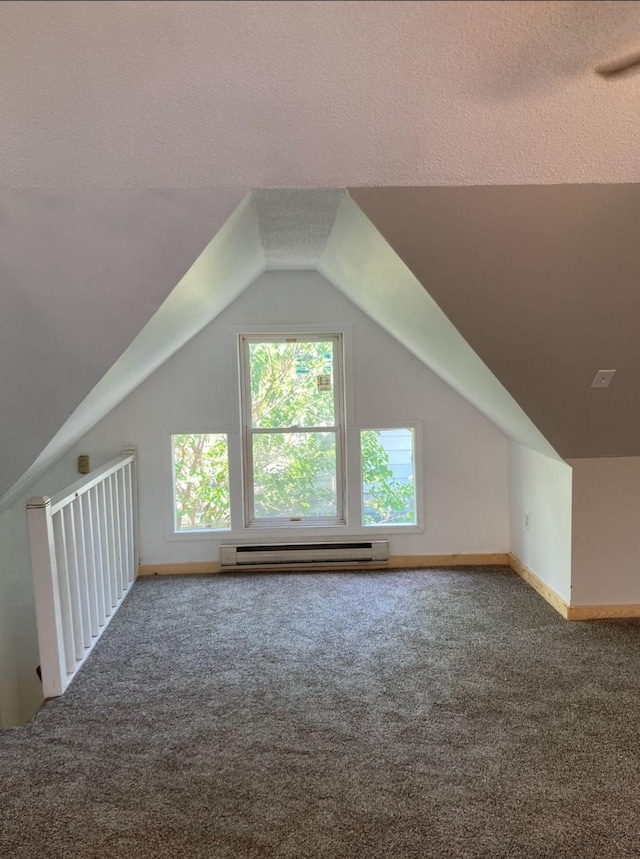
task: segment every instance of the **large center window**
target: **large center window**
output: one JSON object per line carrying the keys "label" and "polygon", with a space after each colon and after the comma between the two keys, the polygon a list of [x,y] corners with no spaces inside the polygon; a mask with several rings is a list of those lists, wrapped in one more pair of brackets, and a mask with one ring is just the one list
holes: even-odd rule
{"label": "large center window", "polygon": [[247,526],[296,525],[332,525],[344,523],[344,412],[342,372],[342,339],[340,335],[241,336],[241,401],[243,437],[245,514]]}

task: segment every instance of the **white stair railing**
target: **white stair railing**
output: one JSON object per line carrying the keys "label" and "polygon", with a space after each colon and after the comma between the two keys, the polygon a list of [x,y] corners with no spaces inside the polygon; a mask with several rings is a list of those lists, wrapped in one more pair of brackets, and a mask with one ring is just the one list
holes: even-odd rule
{"label": "white stair railing", "polygon": [[53,498],[35,496],[27,501],[27,514],[36,609],[42,683],[45,699],[62,694],[91,651],[124,599],[137,575],[137,523],[136,450],[128,447],[120,456],[75,483]]}

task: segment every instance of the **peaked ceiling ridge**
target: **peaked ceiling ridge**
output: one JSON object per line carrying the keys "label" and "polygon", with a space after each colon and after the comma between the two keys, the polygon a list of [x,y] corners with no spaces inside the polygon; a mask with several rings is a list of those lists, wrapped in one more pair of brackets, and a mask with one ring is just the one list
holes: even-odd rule
{"label": "peaked ceiling ridge", "polygon": [[37,478],[168,359],[213,320],[267,269],[314,269],[442,379],[513,441],[557,459],[562,459],[486,365],[481,360],[389,244],[344,189],[254,191],[247,195],[132,343],[75,410],[19,480],[0,499],[0,512],[10,506]]}
{"label": "peaked ceiling ridge", "polygon": [[265,257],[267,269],[307,269],[316,270],[321,256],[325,249],[334,226],[340,202],[346,193],[344,189],[311,188],[307,189],[255,189],[251,196]]}

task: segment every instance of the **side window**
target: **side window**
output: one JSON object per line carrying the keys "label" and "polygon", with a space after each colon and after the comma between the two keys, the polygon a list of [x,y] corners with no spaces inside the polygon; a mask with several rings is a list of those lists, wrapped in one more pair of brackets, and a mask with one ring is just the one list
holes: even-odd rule
{"label": "side window", "polygon": [[227,530],[231,528],[230,513],[228,443],[227,434],[179,434],[171,436],[173,473],[174,527],[176,532],[215,530]]}
{"label": "side window", "polygon": [[363,526],[398,525],[417,525],[416,503],[415,442],[415,428],[403,428],[362,430],[360,434],[362,478],[361,482],[363,521]]}

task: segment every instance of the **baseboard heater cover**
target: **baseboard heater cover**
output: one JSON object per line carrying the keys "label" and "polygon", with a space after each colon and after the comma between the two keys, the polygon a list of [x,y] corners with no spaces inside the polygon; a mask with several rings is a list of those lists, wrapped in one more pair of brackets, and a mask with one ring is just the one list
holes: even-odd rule
{"label": "baseboard heater cover", "polygon": [[389,540],[376,540],[372,541],[292,543],[270,544],[220,545],[220,564],[221,570],[244,568],[253,566],[318,565],[347,563],[354,564],[387,561],[389,557]]}

